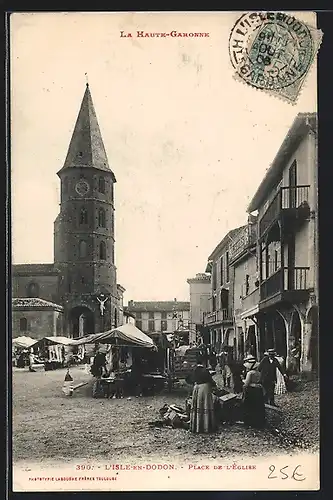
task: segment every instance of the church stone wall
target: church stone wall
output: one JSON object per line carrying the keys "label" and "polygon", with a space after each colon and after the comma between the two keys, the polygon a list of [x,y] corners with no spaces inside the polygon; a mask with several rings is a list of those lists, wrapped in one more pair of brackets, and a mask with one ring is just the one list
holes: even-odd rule
{"label": "church stone wall", "polygon": [[[62,335],[62,313],[51,310],[43,310],[38,309],[34,310],[14,310],[12,314],[12,336],[15,338],[23,335],[38,339],[48,336]],[[27,320],[27,330],[20,330],[20,320],[24,318]]]}
{"label": "church stone wall", "polygon": [[28,291],[29,285],[35,283],[39,291],[37,295],[38,297],[51,302],[58,303],[58,285],[59,277],[56,275],[48,275],[42,276],[38,275],[22,276],[16,275],[14,274],[12,278],[12,293],[13,297],[28,297],[29,295]]}

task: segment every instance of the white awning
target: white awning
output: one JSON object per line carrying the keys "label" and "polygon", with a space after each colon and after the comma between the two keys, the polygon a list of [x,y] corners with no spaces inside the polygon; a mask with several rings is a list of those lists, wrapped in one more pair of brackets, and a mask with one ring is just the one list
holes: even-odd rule
{"label": "white awning", "polygon": [[155,344],[152,339],[132,324],[127,323],[127,324],[121,326],[105,332],[92,335],[87,338],[76,339],[72,341],[72,345],[76,345],[94,343],[108,344],[120,346],[145,347],[148,348],[156,348]]}
{"label": "white awning", "polygon": [[13,338],[12,341],[15,346],[20,347],[29,347],[36,343],[38,341],[35,339],[33,339],[27,336],[20,336],[22,337]]}

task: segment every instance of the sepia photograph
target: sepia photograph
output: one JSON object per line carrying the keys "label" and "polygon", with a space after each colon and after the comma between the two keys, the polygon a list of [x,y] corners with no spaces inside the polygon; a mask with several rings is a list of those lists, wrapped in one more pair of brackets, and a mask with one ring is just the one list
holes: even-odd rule
{"label": "sepia photograph", "polygon": [[7,325],[12,358],[7,361],[12,374],[12,476],[14,492],[91,491],[157,491],[318,490],[320,486],[319,364],[317,55],[324,40],[314,12],[19,12],[9,16],[10,179],[11,187],[11,316]]}

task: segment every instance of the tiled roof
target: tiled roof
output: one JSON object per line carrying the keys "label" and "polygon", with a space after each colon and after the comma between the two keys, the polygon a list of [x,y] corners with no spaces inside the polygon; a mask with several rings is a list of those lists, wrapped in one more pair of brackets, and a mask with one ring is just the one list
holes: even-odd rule
{"label": "tiled roof", "polygon": [[208,274],[202,273],[197,273],[195,277],[187,279],[187,283],[204,282],[210,282],[211,278],[212,277]]}
{"label": "tiled roof", "polygon": [[60,305],[50,302],[40,298],[13,298],[12,300],[12,304],[13,308],[49,308],[61,310],[64,309]]}
{"label": "tiled roof", "polygon": [[131,317],[135,319],[135,315],[128,310],[127,306],[124,306],[123,310],[124,316]]}
{"label": "tiled roof", "polygon": [[90,91],[88,84],[87,84],[73,133],[66,158],[63,167],[60,171],[70,168],[93,168],[108,172],[112,175],[114,183],[116,180],[113,173],[110,169],[105,149],[96,115]]}
{"label": "tiled roof", "polygon": [[247,223],[246,225],[241,226],[231,230],[227,233],[221,241],[215,248],[211,254],[208,258],[208,261],[213,260],[217,257],[221,256],[220,255],[221,250],[222,251],[224,247],[228,246],[236,237],[239,232],[245,227],[247,227]]}
{"label": "tiled roof", "polygon": [[43,274],[58,273],[53,263],[46,263],[44,264],[16,264],[12,266],[12,271],[13,275],[17,274],[23,274],[38,275]]}
{"label": "tiled roof", "polygon": [[247,209],[248,213],[258,210],[270,191],[278,182],[281,177],[282,173],[295,149],[299,144],[303,137],[312,130],[312,132],[317,132],[317,113],[299,113],[296,117],[289,130],[274,159],[272,163],[268,169]]}
{"label": "tiled roof", "polygon": [[161,311],[190,311],[190,302],[180,301],[141,301],[139,302],[129,301],[127,308],[127,311],[131,312],[134,311],[146,312]]}

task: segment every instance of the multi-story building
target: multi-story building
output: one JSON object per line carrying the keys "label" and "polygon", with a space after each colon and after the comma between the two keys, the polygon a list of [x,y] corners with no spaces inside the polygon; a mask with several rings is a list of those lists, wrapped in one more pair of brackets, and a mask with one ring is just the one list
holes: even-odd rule
{"label": "multi-story building", "polygon": [[286,359],[287,368],[290,372],[318,370],[318,201],[317,154],[317,118],[315,113],[301,113],[296,118],[265,176],[258,188],[248,208],[249,217],[248,224],[229,232],[209,257],[209,267],[211,271],[211,312],[205,315],[205,324],[210,328],[210,341],[218,348],[222,344],[233,347],[234,356],[239,358],[248,352],[260,358],[267,349],[273,348]]}
{"label": "multi-story building", "polygon": [[257,190],[248,208],[249,213],[258,212],[258,268],[259,272],[258,303],[258,310],[255,316],[259,323],[260,337],[260,353],[269,348],[275,348],[279,354],[285,357],[289,371],[317,370],[318,362],[318,229],[317,225],[318,209],[317,155],[317,114],[301,113],[295,119],[274,160]]}
{"label": "multi-story building", "polygon": [[175,299],[172,301],[136,301],[130,300],[126,309],[126,313],[135,317],[135,325],[141,330],[146,333],[162,332],[169,333],[173,333],[177,331],[189,331],[190,315],[190,302],[178,301]]}
{"label": "multi-story building", "polygon": [[210,311],[204,317],[204,325],[209,328],[210,334],[210,344],[214,345],[218,351],[222,345],[228,345],[236,352],[236,338],[234,326],[233,309],[233,281],[230,263],[230,247],[237,237],[238,233],[246,226],[242,226],[228,232],[227,234],[217,246],[209,257],[207,270],[211,269],[211,282]]}
{"label": "multi-story building", "polygon": [[204,335],[203,329],[204,325],[204,314],[210,311],[211,281],[211,275],[204,273],[199,273],[193,278],[189,278],[187,281],[190,287],[190,330],[189,341],[190,343],[197,342],[199,337],[203,337]]}
{"label": "multi-story building", "polygon": [[234,323],[236,335],[237,353],[237,357],[242,358],[247,352],[257,357],[259,354],[259,343],[258,326],[254,316],[258,313],[259,301],[259,274],[257,250],[257,218],[250,215],[248,219],[248,224],[239,231],[229,248],[229,259],[233,284],[233,303]]}

